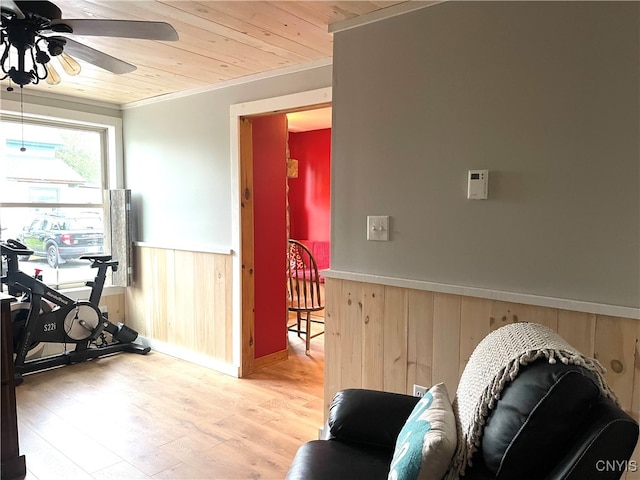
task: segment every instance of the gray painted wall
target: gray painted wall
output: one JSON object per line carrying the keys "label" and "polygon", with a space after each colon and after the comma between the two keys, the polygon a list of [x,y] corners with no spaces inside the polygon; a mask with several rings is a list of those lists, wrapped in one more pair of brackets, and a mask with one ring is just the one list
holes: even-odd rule
{"label": "gray painted wall", "polygon": [[231,248],[232,237],[231,224],[230,105],[331,86],[332,69],[329,65],[305,71],[270,78],[125,110],[123,115],[124,125],[125,185],[132,190],[132,198],[138,221],[137,240],[176,247]]}
{"label": "gray painted wall", "polygon": [[[334,34],[332,192],[332,269],[633,307],[640,306],[639,4],[635,2],[496,2],[451,2]],[[489,200],[466,200],[466,181],[468,169],[490,169]],[[391,215],[391,241],[387,243],[366,241],[366,215]]]}

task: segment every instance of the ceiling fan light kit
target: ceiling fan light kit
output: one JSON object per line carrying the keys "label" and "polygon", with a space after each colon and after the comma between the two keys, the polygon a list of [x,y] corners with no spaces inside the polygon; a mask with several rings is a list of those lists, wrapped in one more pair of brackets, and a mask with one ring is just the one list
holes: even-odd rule
{"label": "ceiling fan light kit", "polygon": [[48,84],[52,85],[56,85],[60,83],[61,82],[61,78],[57,71],[55,69],[50,63],[45,63],[46,73],[45,80]]}
{"label": "ceiling fan light kit", "polygon": [[8,90],[12,90],[11,82],[23,87],[29,84],[38,84],[42,79],[53,85],[60,83],[61,77],[51,64],[51,57],[57,57],[62,67],[68,75],[78,75],[81,71],[81,66],[69,53],[77,58],[116,74],[128,73],[135,70],[135,66],[75,41],[65,36],[49,36],[53,33],[65,35],[86,35],[171,41],[178,40],[177,32],[170,24],[162,22],[92,19],[62,19],[62,11],[50,1],[23,1],[3,0],[1,9],[0,40],[2,54],[0,61],[3,75],[0,80],[10,79],[10,84]]}
{"label": "ceiling fan light kit", "polygon": [[73,76],[78,75],[81,71],[81,67],[79,63],[73,58],[69,55],[63,51],[58,57],[59,62],[63,69],[68,75]]}

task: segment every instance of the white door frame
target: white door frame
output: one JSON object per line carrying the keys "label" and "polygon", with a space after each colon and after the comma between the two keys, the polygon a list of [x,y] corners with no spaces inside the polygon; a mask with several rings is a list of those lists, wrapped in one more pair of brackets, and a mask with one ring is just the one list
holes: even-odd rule
{"label": "white door frame", "polygon": [[230,122],[231,180],[231,201],[232,249],[233,253],[232,268],[232,302],[233,364],[238,368],[238,376],[242,376],[249,372],[242,372],[242,290],[241,209],[240,148],[240,140],[239,125],[242,117],[264,114],[284,112],[322,104],[330,103],[332,99],[332,86],[283,96],[230,105]]}

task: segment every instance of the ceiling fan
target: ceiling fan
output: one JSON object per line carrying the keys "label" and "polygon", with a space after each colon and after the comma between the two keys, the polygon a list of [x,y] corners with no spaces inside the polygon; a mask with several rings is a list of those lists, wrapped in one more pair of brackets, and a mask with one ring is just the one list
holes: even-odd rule
{"label": "ceiling fan", "polygon": [[94,19],[63,19],[61,10],[52,2],[39,0],[33,1],[1,0],[0,35],[2,54],[0,58],[3,75],[0,80],[8,79],[21,87],[47,79],[47,83],[59,83],[60,77],[50,63],[51,57],[58,57],[65,71],[72,75],[79,73],[80,65],[68,54],[116,74],[128,73],[135,70],[136,66],[97,50],[71,39],[66,35],[83,35],[171,41],[178,41],[178,35],[173,26],[164,22]]}

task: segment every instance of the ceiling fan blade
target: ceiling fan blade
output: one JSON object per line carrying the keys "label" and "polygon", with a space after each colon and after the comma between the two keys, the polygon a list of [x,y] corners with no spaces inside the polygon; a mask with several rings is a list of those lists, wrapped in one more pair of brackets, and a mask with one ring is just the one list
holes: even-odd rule
{"label": "ceiling fan blade", "polygon": [[55,32],[66,33],[72,33],[78,35],[82,35],[116,37],[142,39],[170,41],[174,41],[178,40],[178,35],[173,26],[165,22],[136,21],[122,20],[92,19],[61,19],[59,20],[52,20],[50,29]]}
{"label": "ceiling fan blade", "polygon": [[116,58],[85,45],[65,37],[46,37],[49,38],[58,39],[65,42],[64,51],[74,57],[92,64],[115,74],[121,74],[133,72],[137,67],[133,65]]}
{"label": "ceiling fan blade", "polygon": [[21,10],[13,0],[3,0],[1,8],[4,14],[4,11],[9,11],[15,14],[16,18],[20,19],[24,19],[25,17],[24,13]]}

